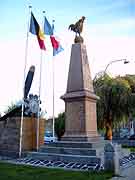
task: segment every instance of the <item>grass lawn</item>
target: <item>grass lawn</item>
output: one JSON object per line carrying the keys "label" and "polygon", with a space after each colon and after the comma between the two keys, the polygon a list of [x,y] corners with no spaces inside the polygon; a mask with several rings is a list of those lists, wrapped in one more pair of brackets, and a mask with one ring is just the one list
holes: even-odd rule
{"label": "grass lawn", "polygon": [[130,150],[130,152],[135,152],[135,147],[131,147],[126,145],[122,145],[122,148],[125,148]]}
{"label": "grass lawn", "polygon": [[35,167],[29,166],[17,165],[6,163],[0,162],[0,180],[104,180],[109,179],[112,177],[112,173],[106,172],[85,172],[71,171],[58,169],[54,169]]}

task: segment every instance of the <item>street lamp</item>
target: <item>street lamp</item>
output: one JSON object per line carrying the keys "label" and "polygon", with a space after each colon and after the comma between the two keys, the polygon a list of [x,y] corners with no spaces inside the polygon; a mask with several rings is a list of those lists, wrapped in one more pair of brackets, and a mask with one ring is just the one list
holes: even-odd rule
{"label": "street lamp", "polygon": [[130,62],[126,59],[117,59],[119,60],[114,60],[108,63],[104,71],[104,75],[106,73],[107,69],[109,66],[110,65],[113,63],[121,61],[124,61],[124,64],[126,64]]}
{"label": "street lamp", "polygon": [[104,77],[106,73],[107,69],[109,66],[110,65],[113,63],[121,61],[124,61],[124,64],[126,64],[130,62],[126,59],[117,59],[119,60],[114,60],[108,63],[105,69],[106,70],[101,71],[97,73],[96,74],[93,79],[93,82],[95,82],[99,75],[101,78],[101,76]]}
{"label": "street lamp", "polygon": [[[125,59],[117,59],[119,60],[114,60],[109,62],[106,67],[105,70],[100,72],[96,74],[94,79],[93,80],[95,87],[95,89],[99,89],[103,84],[105,82],[100,81],[96,81],[98,76],[99,74],[102,79],[103,81],[105,78],[105,77],[107,69],[109,66],[110,65],[113,63],[121,61],[123,61],[125,65],[126,64],[130,62]],[[112,122],[109,121],[108,123],[108,119],[110,120],[110,110],[111,109],[107,108],[107,112],[109,116],[107,120],[105,123],[106,129],[106,135],[105,135],[108,140],[112,140]],[[106,104],[108,108],[110,104],[111,99],[110,101],[110,95],[112,90],[109,90],[109,97],[108,95],[109,101],[107,100]]]}

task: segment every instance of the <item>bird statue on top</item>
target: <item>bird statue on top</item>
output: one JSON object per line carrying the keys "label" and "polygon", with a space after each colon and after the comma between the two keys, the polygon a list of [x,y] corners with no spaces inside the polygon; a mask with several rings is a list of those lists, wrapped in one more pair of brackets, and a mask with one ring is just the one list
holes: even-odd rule
{"label": "bird statue on top", "polygon": [[84,20],[85,20],[85,16],[82,16],[81,19],[80,19],[74,24],[69,25],[69,28],[67,29],[71,29],[70,30],[75,32],[76,34],[74,41],[76,43],[83,43],[83,38],[80,34],[82,33]]}

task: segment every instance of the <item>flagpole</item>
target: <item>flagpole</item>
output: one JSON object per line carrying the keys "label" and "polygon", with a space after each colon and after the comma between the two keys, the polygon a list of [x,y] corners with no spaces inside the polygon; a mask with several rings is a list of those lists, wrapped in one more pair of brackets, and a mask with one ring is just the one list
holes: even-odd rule
{"label": "flagpole", "polygon": [[38,111],[37,124],[37,137],[36,135],[37,139],[37,147],[36,148],[38,152],[39,146],[39,128],[40,114],[40,105],[41,99],[40,101],[41,93],[41,87],[42,73],[42,51],[41,49],[40,58],[40,71],[39,84],[39,92],[38,105]]}
{"label": "flagpole", "polygon": [[[29,30],[30,22],[30,18],[29,18],[28,22],[27,33],[26,40],[25,53],[25,57],[24,72],[23,87],[23,91],[22,102],[21,117],[20,132],[20,140],[19,144],[20,142],[19,147],[19,158],[21,158],[22,152],[22,141],[23,127],[23,119],[24,113],[23,115],[24,111],[24,94],[25,88],[24,90],[25,86],[25,82],[26,68],[27,63],[28,51],[28,44]],[[29,17],[30,17],[30,13],[31,13],[32,6],[30,4],[29,9]]]}
{"label": "flagpole", "polygon": [[[41,93],[41,88],[42,74],[42,59],[43,53],[41,48],[40,61],[40,71],[39,84],[39,95],[38,104],[39,102],[38,107],[38,112],[37,125],[37,147],[36,148],[38,152],[39,146],[39,138],[40,134],[39,133],[39,129],[40,115],[40,105],[41,99],[40,101]],[[43,20],[43,27],[44,25],[44,19]],[[43,15],[45,12],[46,11],[43,11]],[[44,15],[42,16],[44,17]]]}
{"label": "flagpole", "polygon": [[40,102],[41,94],[41,86],[42,72],[42,51],[41,49],[40,58],[40,71],[39,84],[39,92],[38,105],[38,111],[37,124],[37,137],[36,135],[37,139],[37,147],[36,148],[38,152],[39,146],[39,128],[40,114],[40,104],[41,100]]}
{"label": "flagpole", "polygon": [[53,56],[52,63],[53,77],[53,140],[55,136],[55,126],[54,128],[55,124],[55,114],[54,116],[55,108],[55,97],[54,93],[55,93],[54,80],[54,73],[55,75],[54,68],[54,58]]}
{"label": "flagpole", "polygon": [[[54,141],[55,133],[55,93],[54,95],[55,91],[55,81],[54,83],[55,74],[54,69],[55,71],[54,64],[54,56],[53,56],[52,60],[52,64],[53,78],[53,139]],[[55,20],[51,21],[53,22],[54,25]]]}

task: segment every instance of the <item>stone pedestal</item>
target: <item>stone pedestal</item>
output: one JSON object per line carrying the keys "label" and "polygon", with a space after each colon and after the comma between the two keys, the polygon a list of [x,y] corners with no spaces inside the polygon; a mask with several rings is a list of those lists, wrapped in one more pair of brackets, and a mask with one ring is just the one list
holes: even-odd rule
{"label": "stone pedestal", "polygon": [[73,44],[72,46],[70,64],[68,78],[67,89],[66,94],[64,94],[61,98],[65,101],[66,121],[64,138],[63,136],[62,140],[73,141],[88,141],[98,137],[97,131],[96,110],[96,100],[99,98],[94,94],[93,87],[93,83],[91,78],[88,60],[86,49],[85,45],[81,44],[77,43],[79,44]]}

